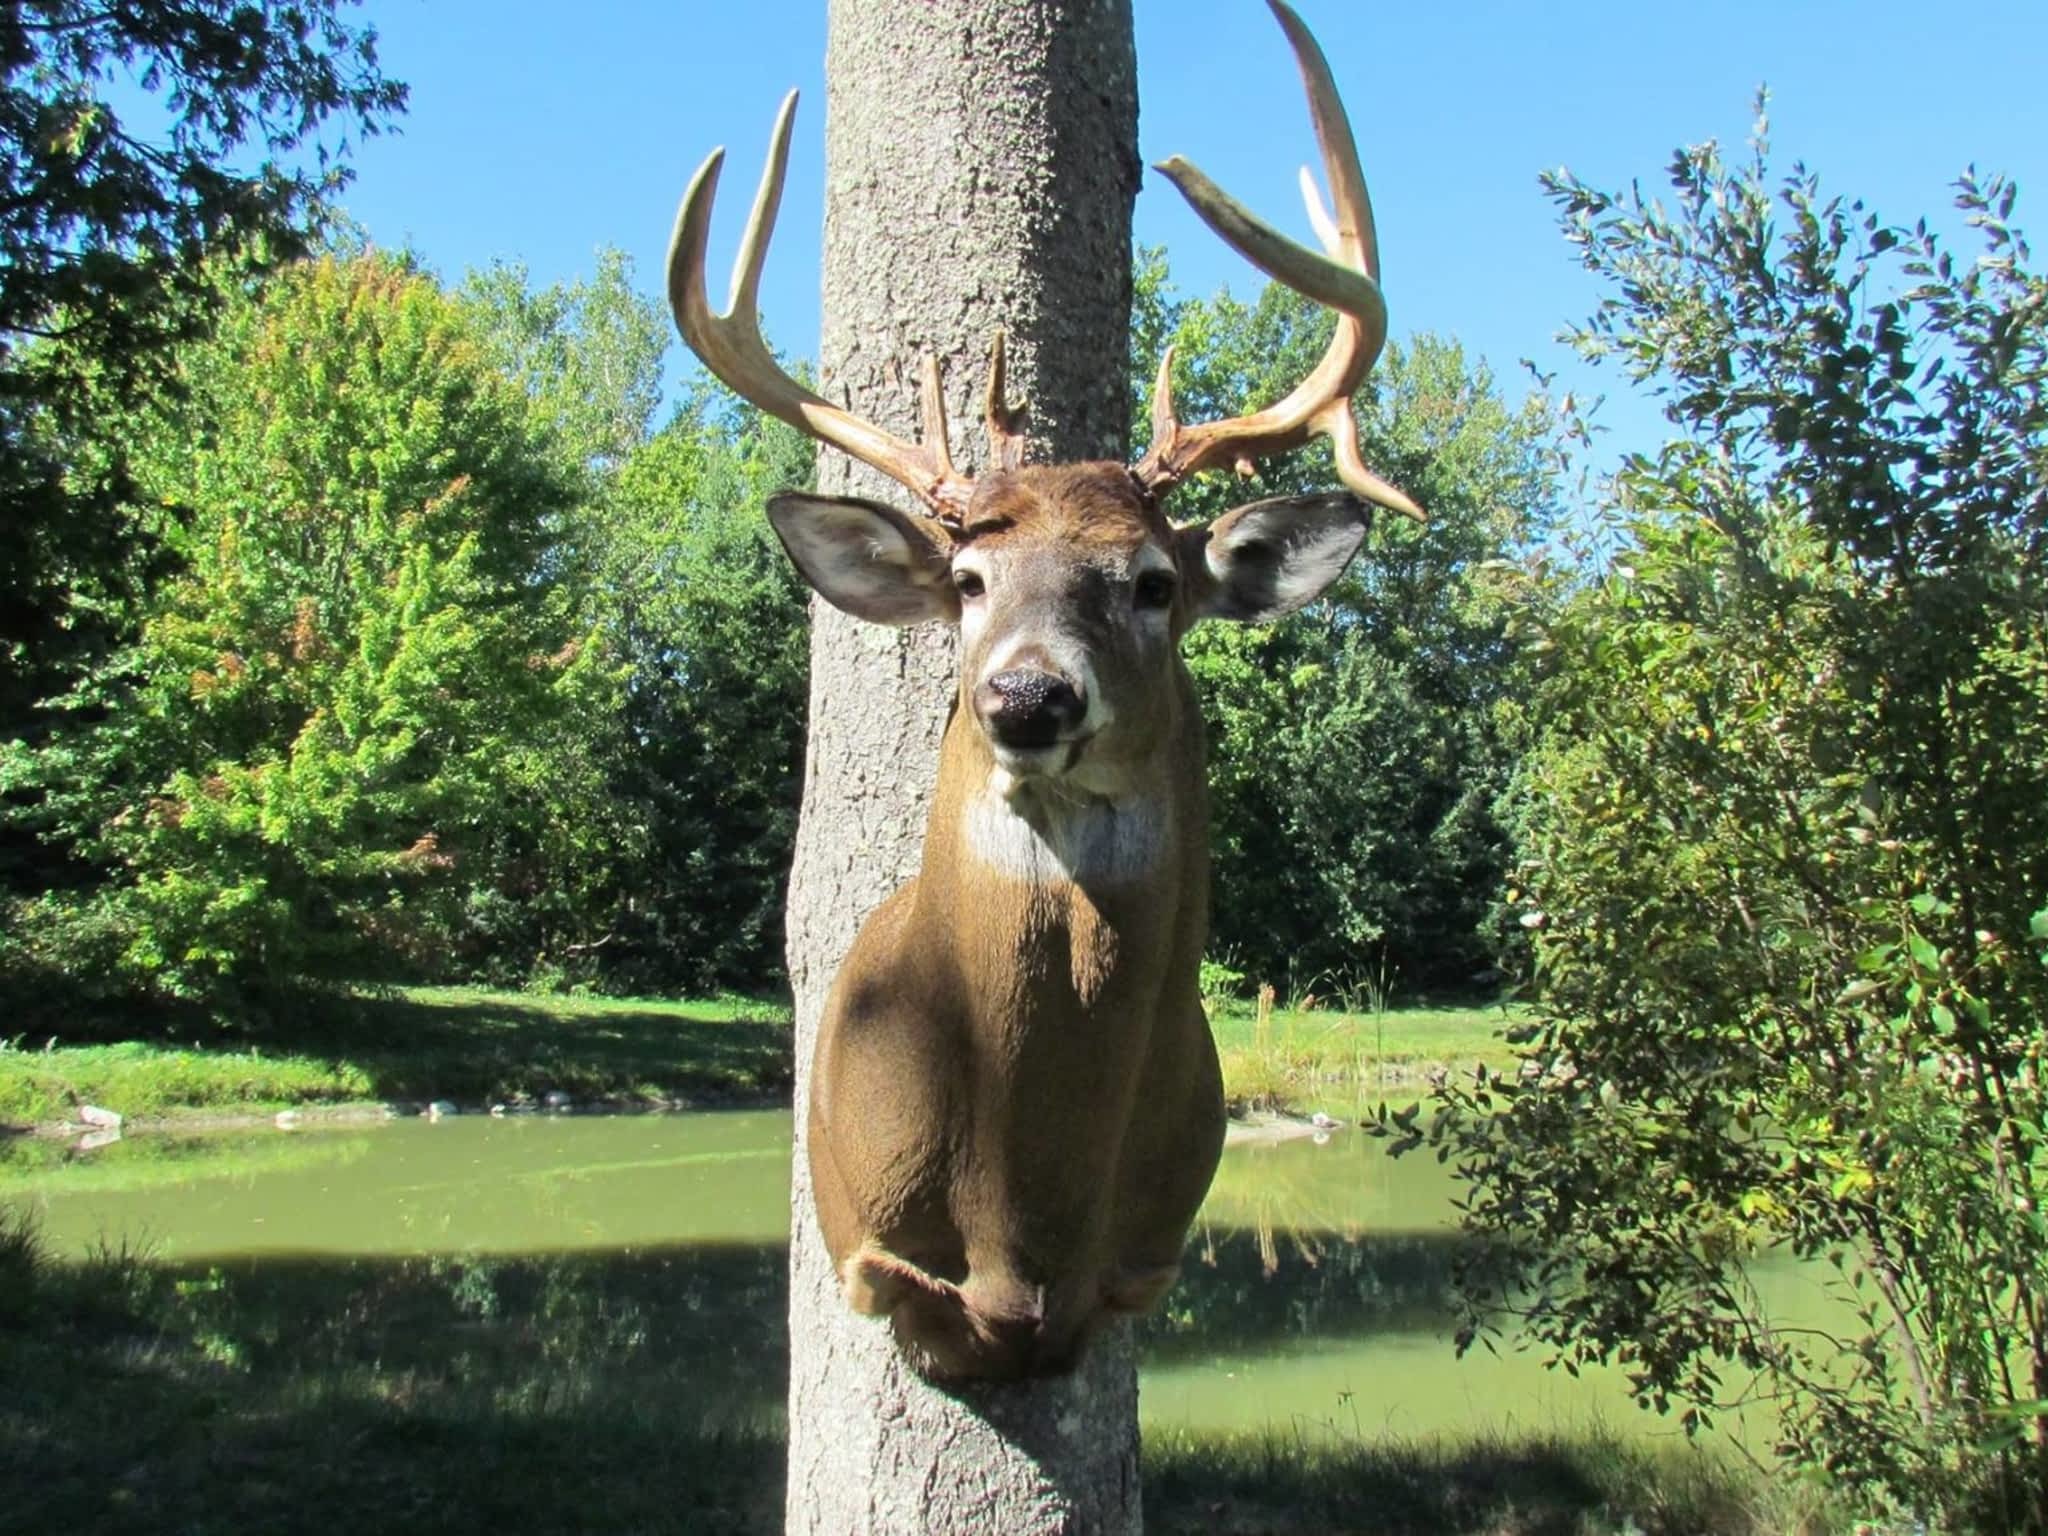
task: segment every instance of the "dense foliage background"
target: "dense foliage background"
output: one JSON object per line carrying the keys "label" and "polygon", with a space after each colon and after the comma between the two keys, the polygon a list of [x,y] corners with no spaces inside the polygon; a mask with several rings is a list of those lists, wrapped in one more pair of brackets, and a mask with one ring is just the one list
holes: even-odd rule
{"label": "dense foliage background", "polygon": [[[354,139],[379,132],[404,105],[405,88],[380,74],[373,30],[348,24],[340,0],[254,4],[233,0],[169,0],[144,6],[29,0],[0,13],[0,514],[0,738],[38,735],[45,721],[38,707],[133,632],[133,602],[176,558],[159,544],[160,524],[141,510],[120,441],[94,432],[96,422],[174,384],[176,348],[210,328],[214,292],[233,273],[253,278],[311,250],[327,217],[327,199],[347,182],[340,156]],[[0,824],[0,876],[20,862],[42,864],[36,844]]]}
{"label": "dense foliage background", "polygon": [[[67,429],[60,445],[74,464],[121,463],[123,523],[148,530],[157,563],[65,684],[34,701],[35,727],[0,749],[9,835],[34,852],[11,871],[5,958],[54,1014],[89,997],[181,997],[244,1007],[306,979],[389,977],[650,991],[774,988],[780,976],[780,915],[801,765],[806,646],[802,589],[758,512],[769,491],[809,479],[809,442],[700,385],[657,427],[669,322],[611,253],[589,281],[537,291],[517,268],[497,267],[450,286],[407,260],[342,244],[257,280],[227,261],[214,268],[210,329],[169,349],[165,387]],[[1481,926],[1508,849],[1491,806],[1512,765],[1499,725],[1517,693],[1501,563],[1526,550],[1548,514],[1543,408],[1510,409],[1453,345],[1425,337],[1389,354],[1365,403],[1370,450],[1433,506],[1429,528],[1384,532],[1377,555],[1309,613],[1265,631],[1202,631],[1189,646],[1215,736],[1220,972],[1299,991],[1466,985],[1493,963]],[[1277,289],[1253,305],[1177,298],[1155,253],[1133,337],[1134,360],[1177,341],[1192,410],[1233,412],[1288,388],[1328,341],[1328,318]],[[1196,487],[1183,516],[1328,477],[1307,454],[1251,487]]]}
{"label": "dense foliage background", "polygon": [[45,708],[40,737],[0,748],[9,823],[39,837],[43,883],[15,882],[6,953],[53,1003],[89,994],[251,999],[309,978],[399,976],[683,989],[771,983],[780,949],[776,918],[800,757],[803,616],[797,585],[755,511],[770,488],[809,474],[809,452],[793,435],[693,400],[661,432],[651,430],[665,336],[616,257],[576,290],[531,293],[519,273],[492,271],[452,290],[400,258],[357,252],[287,267],[255,287],[223,282],[212,332],[176,349],[176,387],[78,434],[81,455],[120,452],[133,487],[129,516],[152,527],[167,565],[134,600],[131,631]]}
{"label": "dense foliage background", "polygon": [[[2008,221],[2013,189],[1965,180],[1959,204],[1983,242],[1974,261],[1952,258],[1926,226],[1893,227],[1799,172],[1776,182],[1760,136],[1754,159],[1730,166],[1711,145],[1676,160],[1671,208],[1554,178],[1568,233],[1613,294],[1580,339],[1663,393],[1675,438],[1622,468],[1593,560],[1532,595],[1528,621],[1544,675],[1529,706],[1536,732],[1515,780],[1513,910],[1533,939],[1536,1016],[1518,1076],[1449,1092],[1432,1129],[1472,1184],[1469,1219],[1494,1259],[1467,1276],[1474,1331],[1515,1314],[1567,1364],[1618,1360],[1647,1403],[1679,1406],[1694,1427],[1736,1402],[1772,1402],[1786,1452],[1938,1529],[2048,1529],[2048,1234],[2041,1217],[2048,996],[2048,289]],[[1758,1278],[1782,1254],[1823,1261],[1837,1279],[1826,1326],[1780,1326]]]}
{"label": "dense foliage background", "polygon": [[[1554,434],[1548,406],[1537,396],[1510,405],[1483,364],[1469,363],[1455,342],[1423,334],[1389,347],[1358,397],[1356,415],[1365,459],[1417,498],[1430,514],[1426,526],[1382,515],[1364,555],[1310,610],[1274,627],[1202,626],[1183,647],[1203,702],[1210,738],[1215,887],[1211,948],[1229,968],[1286,992],[1367,999],[1392,992],[1484,988],[1498,977],[1486,920],[1509,850],[1493,808],[1515,762],[1508,734],[1524,685],[1507,626],[1520,584],[1516,572],[1554,523]],[[1159,251],[1140,262],[1133,330],[1133,425],[1142,440],[1152,371],[1168,343],[1176,348],[1176,400],[1195,421],[1256,408],[1284,395],[1322,356],[1335,323],[1327,311],[1275,284],[1247,305],[1224,293],[1206,301],[1175,296]],[[1305,492],[1335,482],[1327,444],[1319,442],[1235,484],[1213,476],[1178,491],[1173,515],[1197,521],[1259,496]]]}

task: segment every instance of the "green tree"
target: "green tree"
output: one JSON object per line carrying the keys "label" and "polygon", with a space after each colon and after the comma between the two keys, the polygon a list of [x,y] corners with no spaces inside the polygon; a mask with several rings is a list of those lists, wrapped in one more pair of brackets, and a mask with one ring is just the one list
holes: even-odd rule
{"label": "green tree", "polygon": [[[1273,627],[1204,626],[1185,645],[1210,727],[1215,856],[1214,948],[1250,975],[1303,987],[1360,981],[1416,987],[1465,985],[1491,964],[1484,923],[1509,851],[1492,809],[1515,762],[1503,728],[1520,690],[1516,651],[1505,634],[1519,579],[1512,565],[1546,530],[1551,508],[1549,409],[1537,398],[1510,407],[1484,366],[1469,363],[1456,343],[1424,335],[1388,349],[1356,401],[1364,455],[1429,509],[1426,527],[1387,516],[1349,575],[1306,612]],[[1176,396],[1188,420],[1239,414],[1280,397],[1314,365],[1331,337],[1330,313],[1275,284],[1248,306],[1223,293],[1208,301],[1174,297],[1160,252],[1141,253],[1132,334],[1133,420],[1165,344],[1176,346]],[[1262,465],[1248,487],[1210,477],[1176,493],[1176,518],[1210,517],[1251,496],[1294,494],[1335,483],[1326,443]]]}
{"label": "green tree", "polygon": [[638,829],[640,857],[622,871],[604,922],[609,947],[591,953],[590,975],[612,988],[633,991],[768,987],[782,979],[782,908],[801,784],[808,645],[804,588],[769,528],[762,508],[773,491],[811,483],[813,450],[808,438],[747,408],[719,416],[701,396],[626,461],[595,507],[591,534],[598,621],[608,646],[628,668],[619,755],[610,768],[609,794]]}
{"label": "green tree", "polygon": [[[230,254],[252,271],[296,255],[346,173],[336,159],[354,135],[373,134],[404,106],[405,90],[378,72],[374,30],[346,25],[340,0],[177,0],[147,5],[99,5],[76,0],[29,0],[0,14],[0,660],[0,738],[41,733],[49,719],[36,707],[110,646],[130,636],[140,590],[166,567],[159,519],[136,515],[121,446],[102,438],[80,451],[99,423],[165,383],[172,349],[210,324],[218,257]],[[21,884],[53,876],[33,845],[0,836],[0,880]]]}
{"label": "green tree", "polygon": [[[1626,462],[1615,481],[1605,565],[1542,613],[1544,736],[1522,773],[1517,911],[1533,935],[1538,1022],[1517,1076],[1451,1092],[1434,1128],[1472,1183],[1468,1218],[1498,1260],[1470,1276],[1475,1329],[1506,1304],[1566,1365],[1618,1360],[1648,1405],[1683,1405],[1689,1427],[1741,1394],[1776,1399],[1787,1451],[1855,1488],[1955,1530],[2048,1531],[2048,1233],[2042,1226],[2044,1024],[2048,1026],[2048,569],[2048,290],[2008,223],[2012,189],[1965,179],[1958,201],[1985,243],[1975,262],[1953,259],[1924,224],[1902,230],[1821,191],[1802,170],[1772,189],[1760,140],[1754,159],[1731,168],[1711,145],[1679,155],[1670,209],[1552,178],[1568,235],[1612,293],[1579,340],[1662,394],[1675,441]],[[1832,1264],[1843,1307],[1824,1331],[1769,1316],[1747,1275],[1772,1253]]]}
{"label": "green tree", "polygon": [[581,600],[556,558],[574,487],[531,420],[527,398],[489,367],[462,310],[432,282],[388,257],[308,264],[282,273],[260,299],[231,303],[215,339],[185,351],[181,399],[113,424],[180,566],[151,590],[138,639],[66,700],[70,726],[37,747],[16,743],[0,757],[0,779],[40,831],[92,863],[98,888],[49,894],[16,912],[31,959],[127,987],[191,995],[321,973],[393,968],[432,975],[500,959],[499,907],[516,906],[522,930],[582,910],[577,891],[632,842],[607,821],[601,757],[584,726],[616,713],[616,670],[582,628]]}
{"label": "green tree", "polygon": [[662,360],[672,341],[672,322],[664,307],[634,291],[632,261],[617,249],[603,248],[593,277],[533,290],[524,265],[500,263],[469,275],[459,292],[475,312],[490,357],[499,370],[519,382],[535,402],[538,416],[559,436],[568,455],[603,483],[649,440],[661,393]]}
{"label": "green tree", "polygon": [[612,818],[632,832],[606,879],[585,889],[579,941],[547,954],[550,978],[632,992],[772,987],[781,979],[781,910],[800,783],[805,672],[804,590],[769,530],[762,508],[772,491],[810,483],[813,451],[807,438],[699,386],[661,433],[651,431],[672,324],[666,310],[632,290],[630,262],[616,251],[601,251],[594,277],[533,291],[522,268],[502,265],[471,275],[460,290],[496,367],[521,386],[582,488],[567,524],[565,557],[587,574],[588,621],[626,671],[622,708],[611,719],[587,722],[594,750],[601,751]]}

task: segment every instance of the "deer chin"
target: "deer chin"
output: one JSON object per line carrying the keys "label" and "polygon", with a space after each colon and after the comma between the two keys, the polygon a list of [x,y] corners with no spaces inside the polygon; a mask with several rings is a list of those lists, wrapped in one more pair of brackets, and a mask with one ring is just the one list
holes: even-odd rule
{"label": "deer chin", "polygon": [[999,795],[1008,798],[1026,786],[1060,780],[1082,767],[1093,733],[1068,740],[1057,741],[1042,747],[1020,748],[989,742],[995,762],[990,781],[991,788]]}

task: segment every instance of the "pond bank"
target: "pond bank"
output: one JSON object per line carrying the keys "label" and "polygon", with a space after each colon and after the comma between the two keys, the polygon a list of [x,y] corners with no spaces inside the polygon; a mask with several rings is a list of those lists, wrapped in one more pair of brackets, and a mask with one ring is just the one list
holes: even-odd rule
{"label": "pond bank", "polygon": [[[410,1115],[440,1101],[472,1114],[565,1096],[572,1106],[617,1113],[787,1104],[794,1074],[791,1017],[782,1003],[740,998],[687,1001],[561,998],[450,987],[325,993],[291,1016],[226,1028],[203,1041],[151,1034],[142,1026],[115,1044],[0,1041],[0,1127],[60,1133],[90,1105],[119,1114],[130,1129],[242,1128],[267,1124],[282,1110],[306,1121]],[[1379,1010],[1370,1014],[1277,1011],[1260,1020],[1224,1009],[1214,1020],[1230,1103],[1240,1118],[1274,1111],[1357,1120],[1374,1101],[1412,1097],[1441,1076],[1507,1060],[1497,1033],[1510,1016],[1497,1008]]]}
{"label": "pond bank", "polygon": [[575,1103],[620,1110],[786,1102],[792,1080],[789,1012],[775,1003],[736,997],[684,1002],[544,997],[465,988],[365,989],[320,995],[290,1016],[234,1025],[201,1040],[152,1035],[143,1027],[116,1043],[0,1042],[0,1126],[45,1128],[76,1119],[87,1104],[119,1113],[130,1126],[260,1123],[287,1108],[305,1115],[377,1113],[447,1101],[481,1113],[494,1104],[540,1103],[553,1092]]}
{"label": "pond bank", "polygon": [[[621,1116],[680,1114],[733,1109],[788,1109],[788,1094],[750,1098],[728,1097],[687,1100],[601,1100],[559,1106],[455,1105],[436,1113],[436,1103],[364,1101],[219,1111],[196,1107],[122,1120],[111,1129],[120,1135],[233,1133],[276,1129],[288,1131],[362,1127],[403,1121],[484,1116],[494,1118],[534,1115]],[[1266,1145],[1301,1139],[1315,1139],[1356,1128],[1356,1122],[1323,1115],[1306,1116],[1260,1109],[1234,1111],[1227,1126],[1226,1145]],[[25,1125],[0,1125],[0,1132],[57,1141],[108,1133],[105,1124],[63,1118]]]}

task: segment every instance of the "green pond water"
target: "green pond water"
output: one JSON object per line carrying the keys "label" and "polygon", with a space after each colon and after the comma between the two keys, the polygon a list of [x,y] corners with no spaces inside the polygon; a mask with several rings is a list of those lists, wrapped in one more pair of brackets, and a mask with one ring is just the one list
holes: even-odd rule
{"label": "green pond water", "polygon": [[[32,1209],[53,1252],[75,1259],[99,1249],[138,1249],[226,1309],[240,1349],[286,1355],[310,1372],[373,1361],[378,1371],[491,1371],[523,1352],[567,1351],[586,1361],[676,1362],[724,1412],[767,1421],[781,1412],[790,1121],[785,1111],[678,1116],[478,1118],[201,1137],[139,1136],[85,1153],[24,1142],[0,1151],[0,1204]],[[1394,1161],[1361,1133],[1341,1132],[1321,1146],[1307,1140],[1229,1149],[1188,1252],[1182,1283],[1143,1328],[1142,1412],[1149,1431],[1269,1429],[1305,1435],[1529,1433],[1601,1424],[1631,1433],[1676,1436],[1675,1424],[1637,1411],[1616,1375],[1549,1372],[1529,1353],[1455,1355],[1450,1343],[1450,1274],[1457,1252],[1450,1176],[1427,1156]],[[1817,1305],[1790,1271],[1771,1280],[1794,1311]]]}

